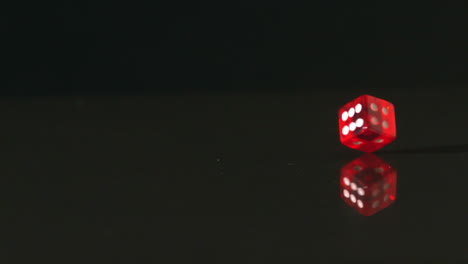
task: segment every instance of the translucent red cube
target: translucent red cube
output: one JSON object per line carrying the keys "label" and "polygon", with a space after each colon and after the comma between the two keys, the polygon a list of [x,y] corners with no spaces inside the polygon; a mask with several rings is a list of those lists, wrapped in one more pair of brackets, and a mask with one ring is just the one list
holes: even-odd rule
{"label": "translucent red cube", "polygon": [[367,154],[342,167],[340,178],[340,195],[343,201],[360,213],[365,216],[370,216],[386,208],[394,202],[396,198],[397,176],[397,172],[391,166],[372,154]]}
{"label": "translucent red cube", "polygon": [[395,140],[396,136],[395,112],[393,104],[385,100],[369,95],[362,95],[344,105],[338,113],[340,140],[342,144],[351,148],[366,152],[373,152],[379,149]]}

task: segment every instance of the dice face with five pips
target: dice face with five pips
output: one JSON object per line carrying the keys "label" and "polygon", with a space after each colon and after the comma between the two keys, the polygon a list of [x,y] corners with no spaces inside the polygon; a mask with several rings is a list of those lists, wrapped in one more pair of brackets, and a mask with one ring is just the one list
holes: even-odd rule
{"label": "dice face with five pips", "polygon": [[351,148],[366,152],[373,152],[394,141],[396,137],[395,110],[393,104],[385,100],[369,95],[362,95],[346,104],[340,109],[338,113],[340,140],[342,144]]}

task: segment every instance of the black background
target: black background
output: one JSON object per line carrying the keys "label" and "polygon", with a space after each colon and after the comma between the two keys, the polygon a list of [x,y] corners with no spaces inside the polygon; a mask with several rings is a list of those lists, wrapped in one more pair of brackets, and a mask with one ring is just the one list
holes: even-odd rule
{"label": "black background", "polygon": [[[376,263],[408,261],[412,263],[462,263],[468,259],[466,193],[468,169],[467,160],[467,20],[463,1],[416,4],[388,2],[352,2],[314,1],[299,3],[251,2],[146,2],[61,1],[25,3],[2,2],[0,27],[2,32],[1,125],[1,192],[3,252],[6,263],[21,263],[45,259],[62,263],[341,263],[353,260]],[[398,170],[398,195],[395,204],[371,217],[361,216],[339,199],[339,169],[359,156],[359,152],[347,149],[338,142],[336,112],[343,104],[364,93],[390,100],[396,107],[398,136],[396,141],[376,154]]]}
{"label": "black background", "polygon": [[21,94],[107,93],[111,92],[140,93],[219,91],[283,91],[324,89],[389,88],[436,87],[467,84],[467,19],[463,0],[420,4],[377,2],[358,3],[327,1],[314,1],[290,4],[285,3],[246,1],[226,3],[217,1],[209,2],[141,2],[137,3],[92,1],[64,1],[41,3],[17,3],[12,1],[3,4],[1,25],[4,47],[2,87],[4,93]]}

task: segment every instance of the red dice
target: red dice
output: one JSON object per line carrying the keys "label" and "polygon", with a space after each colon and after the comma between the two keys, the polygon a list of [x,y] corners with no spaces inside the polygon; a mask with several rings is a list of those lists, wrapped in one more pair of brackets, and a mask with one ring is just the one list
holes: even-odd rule
{"label": "red dice", "polygon": [[372,215],[382,210],[392,204],[396,198],[396,192],[397,172],[391,166],[372,154],[367,154],[342,167],[340,178],[340,187],[341,198],[350,206],[363,215],[368,216]]}
{"label": "red dice", "polygon": [[340,140],[342,144],[351,148],[367,152],[373,152],[392,142],[396,137],[395,113],[393,104],[382,99],[368,95],[362,95],[344,105],[338,112]]}

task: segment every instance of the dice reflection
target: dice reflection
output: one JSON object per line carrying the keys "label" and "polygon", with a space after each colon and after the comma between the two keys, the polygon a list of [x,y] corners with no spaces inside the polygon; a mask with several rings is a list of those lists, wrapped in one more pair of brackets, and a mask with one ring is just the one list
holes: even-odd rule
{"label": "dice reflection", "polygon": [[340,194],[342,199],[350,206],[363,215],[368,216],[372,215],[384,209],[390,205],[395,201],[396,197],[397,171],[388,164],[373,154],[366,154],[351,162],[342,167],[340,178]]}

